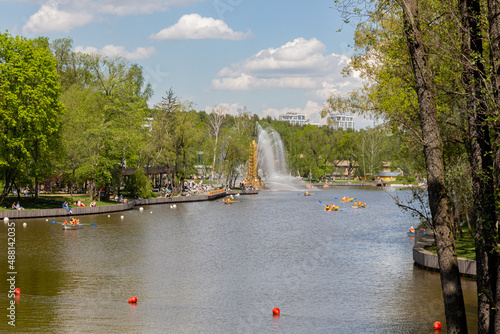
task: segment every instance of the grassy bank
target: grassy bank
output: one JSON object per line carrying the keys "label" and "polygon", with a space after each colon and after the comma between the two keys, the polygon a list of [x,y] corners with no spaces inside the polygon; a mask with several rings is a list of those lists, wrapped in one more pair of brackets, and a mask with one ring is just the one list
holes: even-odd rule
{"label": "grassy bank", "polygon": [[[469,235],[468,227],[462,227],[462,231],[464,235],[464,238],[459,238],[457,245],[457,256],[460,258],[476,260],[475,245],[473,237]],[[437,254],[435,243],[431,246],[425,249],[435,254]]]}
{"label": "grassy bank", "polygon": [[[74,207],[74,203],[79,200],[86,206],[90,206],[91,200],[87,194],[73,194],[73,202],[71,199],[71,195],[69,194],[57,193],[59,194],[46,194],[40,195],[37,202],[34,197],[21,195],[19,199],[18,196],[8,196],[2,203],[0,207],[0,211],[6,211],[11,210],[12,203],[19,201],[21,206],[26,210],[51,209],[62,208],[62,204],[66,201],[70,207]],[[99,201],[95,200],[97,206],[104,206],[108,205],[121,204],[120,202],[107,200],[103,200]]]}

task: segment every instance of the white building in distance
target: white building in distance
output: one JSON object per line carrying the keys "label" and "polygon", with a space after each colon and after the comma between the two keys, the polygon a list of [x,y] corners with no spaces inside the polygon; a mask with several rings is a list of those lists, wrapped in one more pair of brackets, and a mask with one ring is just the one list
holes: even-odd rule
{"label": "white building in distance", "polygon": [[353,116],[341,115],[330,115],[332,116],[328,116],[328,124],[329,122],[331,128],[336,130],[341,129],[346,130],[349,128],[354,129],[354,121]]}
{"label": "white building in distance", "polygon": [[305,125],[310,123],[310,119],[306,119],[306,115],[295,112],[287,112],[287,113],[280,115],[278,120],[280,121],[284,121],[288,122],[293,125]]}

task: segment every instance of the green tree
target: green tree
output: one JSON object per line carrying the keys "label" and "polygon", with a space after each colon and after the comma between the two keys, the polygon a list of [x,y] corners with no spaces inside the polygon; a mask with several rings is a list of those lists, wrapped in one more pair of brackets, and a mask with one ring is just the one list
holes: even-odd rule
{"label": "green tree", "polygon": [[238,177],[243,176],[243,166],[247,163],[250,152],[250,138],[238,131],[237,127],[233,126],[233,127],[224,129],[221,137],[219,155],[221,163],[221,174],[225,176],[225,184],[229,184],[229,187],[233,187]]}
{"label": "green tree", "polygon": [[171,89],[167,93],[167,97],[163,97],[162,101],[152,110],[151,125],[151,130],[148,136],[148,141],[153,144],[156,148],[146,154],[156,154],[152,162],[156,165],[161,165],[169,167],[172,171],[170,181],[175,188],[174,192],[180,192],[182,188],[186,176],[194,172],[194,166],[197,157],[196,150],[203,134],[205,127],[200,126],[198,115],[192,108],[192,103],[188,102],[180,102]]}
{"label": "green tree", "polygon": [[173,157],[173,162],[175,182],[178,186],[179,191],[182,186],[187,175],[190,175],[194,170],[193,162],[195,161],[195,148],[200,139],[200,135],[202,132],[196,127],[197,121],[197,113],[193,110],[189,110],[191,106],[190,103],[183,103],[179,111],[172,114],[172,123],[170,143],[171,143],[170,149]]}
{"label": "green tree", "polygon": [[[74,85],[62,94],[61,99],[66,108],[63,125],[63,142],[64,152],[63,169],[68,169],[71,176],[71,183],[70,190],[72,194],[77,181],[82,183],[88,180],[96,179],[97,170],[102,160],[102,155],[106,147],[111,144],[110,128],[112,125],[106,121],[104,113],[105,103],[105,99],[103,95],[79,85]],[[91,197],[94,189],[90,189]],[[74,129],[78,129],[77,133]]]}
{"label": "green tree", "polygon": [[77,54],[76,58],[78,62],[78,82],[68,87],[65,91],[62,98],[66,106],[64,141],[67,147],[68,163],[72,172],[81,182],[88,181],[89,193],[92,199],[97,193],[97,189],[111,184],[115,178],[114,176],[128,158],[130,164],[134,164],[133,158],[138,159],[138,153],[146,131],[146,117],[149,112],[147,101],[151,94],[150,86],[143,83],[142,69],[138,66],[120,58],[109,58],[98,55]]}
{"label": "green tree", "polygon": [[[451,206],[446,186],[443,141],[441,135],[440,116],[451,110],[443,106],[440,95],[436,95],[436,78],[441,78],[432,71],[441,69],[443,73],[449,73],[446,66],[432,66],[440,60],[430,53],[433,37],[444,35],[438,28],[440,25],[424,24],[433,20],[436,16],[435,10],[440,9],[438,3],[430,2],[418,2],[414,0],[402,0],[394,3],[378,2],[368,13],[370,18],[362,27],[363,36],[357,36],[365,51],[362,56],[355,58],[354,63],[358,62],[365,76],[373,80],[360,94],[350,96],[354,107],[370,112],[380,113],[399,120],[394,123],[395,127],[403,127],[407,131],[412,131],[422,144],[425,160],[429,203],[436,240],[447,323],[449,332],[463,333],[467,331],[465,311],[456,255]],[[349,103],[340,102],[341,98],[334,97],[330,101],[331,109],[338,106],[350,107]],[[380,97],[385,96],[389,99],[395,99],[399,108],[388,106]],[[398,97],[392,92],[401,91]],[[448,27],[444,19],[443,24]]]}
{"label": "green tree", "polygon": [[135,172],[130,176],[130,181],[127,185],[127,189],[132,196],[142,198],[150,198],[153,194],[153,188],[150,181],[142,168],[137,168]]}
{"label": "green tree", "polygon": [[334,146],[331,138],[325,130],[319,127],[310,125],[306,125],[303,129],[297,132],[297,143],[299,143],[299,150],[306,162],[307,169],[303,172],[310,173],[312,178],[318,179],[327,174],[331,173],[332,167],[330,162],[332,161],[335,147]]}
{"label": "green tree", "polygon": [[51,42],[50,46],[53,54],[57,61],[57,72],[60,76],[61,86],[62,90],[64,91],[79,81],[79,70],[80,68],[77,54],[73,50],[73,40],[70,38],[64,38],[60,39],[57,39]]}
{"label": "green tree", "polygon": [[37,182],[40,176],[47,175],[47,169],[50,165],[48,159],[51,150],[57,148],[57,143],[62,107],[59,101],[60,88],[59,79],[56,70],[56,62],[50,52],[47,39],[39,38],[31,40],[18,36],[14,37],[3,32],[0,36],[0,145],[2,149],[0,155],[0,173],[4,180],[4,187],[0,196],[0,203],[6,198],[16,180],[30,173]]}
{"label": "green tree", "polygon": [[385,134],[376,129],[369,129],[367,130],[360,130],[358,134],[358,140],[356,144],[355,154],[358,167],[358,173],[366,177],[367,179],[367,173],[371,178],[375,178],[383,167],[383,163],[387,155],[385,153]]}
{"label": "green tree", "polygon": [[221,174],[221,170],[216,167],[217,159],[218,154],[220,150],[218,150],[219,138],[225,122],[229,109],[226,105],[221,104],[211,108],[210,112],[208,116],[208,129],[211,136],[213,149],[212,172],[211,182],[213,182],[214,177],[217,170],[219,171],[219,175]]}

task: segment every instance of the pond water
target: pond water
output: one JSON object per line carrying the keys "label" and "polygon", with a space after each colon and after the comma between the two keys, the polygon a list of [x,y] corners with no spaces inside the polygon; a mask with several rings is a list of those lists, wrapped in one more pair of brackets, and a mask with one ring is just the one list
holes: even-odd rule
{"label": "pond water", "polygon": [[[412,258],[413,239],[405,233],[411,225],[419,225],[416,220],[396,207],[387,192],[394,193],[392,187],[386,190],[334,187],[327,189],[312,189],[312,196],[304,196],[302,191],[283,192],[263,191],[258,195],[234,197],[237,203],[226,205],[218,201],[178,204],[176,209],[167,205],[145,206],[143,212],[138,209],[109,215],[79,217],[82,223],[97,223],[79,230],[69,231],[43,220],[16,220],[16,286],[23,292],[16,302],[16,328],[8,325],[5,315],[0,322],[0,332],[45,333],[79,332],[92,333],[413,333],[434,333],[432,326],[436,320],[445,323],[439,275],[414,266]],[[475,281],[462,279],[471,334],[477,326]],[[367,203],[367,208],[358,210],[340,202],[341,196],[350,196]],[[7,225],[2,223],[1,250],[7,255]],[[339,204],[340,212],[324,212],[321,202]],[[1,308],[6,311],[11,299],[1,298]],[[6,255],[0,269],[5,273],[9,272]],[[3,293],[10,290],[5,278],[0,284]],[[280,307],[281,317],[272,316],[273,307]],[[131,296],[139,298],[136,305],[126,303]]]}

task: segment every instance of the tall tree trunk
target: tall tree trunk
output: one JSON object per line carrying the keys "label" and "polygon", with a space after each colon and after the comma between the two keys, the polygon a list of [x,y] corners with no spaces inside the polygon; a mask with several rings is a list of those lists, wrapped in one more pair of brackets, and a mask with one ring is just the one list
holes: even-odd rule
{"label": "tall tree trunk", "polygon": [[478,304],[478,333],[495,333],[494,319],[496,318],[495,299],[497,269],[498,265],[497,255],[493,247],[495,243],[495,208],[492,167],[493,163],[492,151],[487,114],[488,110],[484,93],[484,64],[476,59],[483,54],[482,32],[480,28],[481,6],[479,0],[460,0],[460,8],[462,19],[462,52],[464,60],[464,71],[462,76],[467,93],[467,117],[469,129],[469,157],[472,174],[472,190],[474,202],[474,208],[476,219],[476,227],[474,237],[476,245]]}
{"label": "tall tree trunk", "polygon": [[39,185],[38,178],[39,177],[35,176],[35,202],[39,201],[38,200],[39,194]]}
{"label": "tall tree trunk", "polygon": [[445,175],[442,143],[437,118],[437,110],[433,92],[432,75],[428,64],[425,46],[418,19],[418,0],[402,0],[401,3],[404,15],[405,34],[415,78],[415,89],[417,94],[420,112],[420,119],[422,135],[424,142],[424,152],[426,164],[429,204],[432,217],[440,270],[440,275],[448,333],[467,333],[467,326],[465,310],[457,258],[455,241],[452,231],[452,217],[450,207],[450,202],[445,185]]}
{"label": "tall tree trunk", "polygon": [[211,180],[211,184],[213,184],[213,180],[215,173],[215,168],[216,158],[217,148],[218,136],[218,132],[215,137],[215,145],[213,158],[212,171]]}
{"label": "tall tree trunk", "polygon": [[[488,11],[490,58],[490,64],[492,68],[491,81],[494,101],[493,110],[493,117],[495,121],[494,128],[495,132],[494,137],[495,142],[494,153],[494,168],[496,180],[495,181],[496,191],[500,191],[500,177],[499,173],[500,167],[500,0],[488,0]],[[498,251],[497,247],[494,252],[496,261],[495,276],[496,280],[492,285],[494,284],[494,296],[496,302],[494,306],[497,311],[500,306],[498,304],[500,300],[500,269]],[[494,330],[500,331],[500,312],[496,311],[494,321],[495,326]],[[498,228],[494,236],[497,241],[500,236]],[[500,212],[496,210],[497,214],[496,221],[500,221]]]}
{"label": "tall tree trunk", "polygon": [[95,180],[93,176],[88,182],[87,180],[88,187],[88,191],[91,202],[94,198],[95,186]]}
{"label": "tall tree trunk", "polygon": [[18,202],[20,201],[21,197],[21,191],[19,183],[16,183],[14,184],[17,195]]}
{"label": "tall tree trunk", "polygon": [[7,169],[5,172],[5,179],[4,187],[0,196],[0,204],[2,203],[9,194],[12,188],[16,173],[14,169]]}
{"label": "tall tree trunk", "polygon": [[76,168],[73,168],[72,171],[72,181],[70,189],[70,193],[71,203],[73,203],[73,197],[75,182],[75,172]]}

